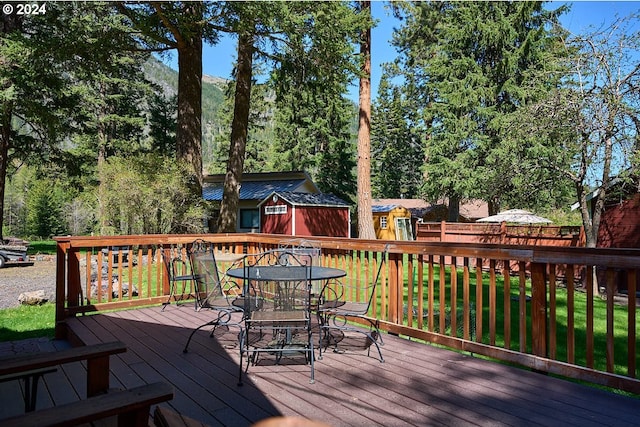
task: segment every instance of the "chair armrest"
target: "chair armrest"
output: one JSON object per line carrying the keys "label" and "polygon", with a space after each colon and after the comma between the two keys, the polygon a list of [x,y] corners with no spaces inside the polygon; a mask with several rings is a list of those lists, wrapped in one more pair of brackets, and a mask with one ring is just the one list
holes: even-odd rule
{"label": "chair armrest", "polygon": [[345,289],[343,283],[339,280],[331,280],[325,283],[319,295],[319,304],[318,309],[322,311],[332,309],[344,305],[344,295]]}
{"label": "chair armrest", "polygon": [[113,416],[118,416],[118,426],[148,426],[150,407],[155,404],[172,399],[174,394],[172,386],[167,383],[159,382],[127,390],[108,393],[63,405],[36,411],[0,421],[4,427],[40,427],[63,426],[74,426]]}

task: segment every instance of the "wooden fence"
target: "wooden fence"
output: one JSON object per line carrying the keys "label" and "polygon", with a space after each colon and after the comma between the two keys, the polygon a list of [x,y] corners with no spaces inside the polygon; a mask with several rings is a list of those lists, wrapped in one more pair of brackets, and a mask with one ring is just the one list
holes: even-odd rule
{"label": "wooden fence", "polygon": [[453,223],[443,222],[416,223],[416,240],[426,242],[471,243],[483,244],[487,243],[507,245],[559,246],[564,247],[583,247],[585,242],[583,227],[577,226],[523,225],[508,225],[504,222],[500,224],[474,223]]}
{"label": "wooden fence", "polygon": [[[640,264],[640,250],[598,249],[512,245],[383,241],[340,238],[314,238],[313,243],[322,249],[321,264],[345,269],[347,282],[373,280],[379,262],[385,263],[370,316],[380,319],[381,329],[391,333],[505,361],[540,371],[576,378],[640,394],[637,333],[639,326],[636,304]],[[197,237],[216,243],[219,253],[254,253],[277,246],[284,236],[256,234],[211,234],[202,236],[188,235],[158,235],[103,237],[73,237],[57,238],[57,263],[56,334],[61,338],[65,337],[64,319],[77,314],[119,308],[131,308],[166,302],[170,289],[162,258],[163,253],[185,254],[185,248]],[[627,283],[628,297],[614,296],[616,277],[622,272]],[[605,291],[605,296],[598,295],[594,280],[598,277],[605,283],[598,283]],[[587,272],[579,282],[575,271]],[[566,272],[561,282],[556,275],[560,270]]]}

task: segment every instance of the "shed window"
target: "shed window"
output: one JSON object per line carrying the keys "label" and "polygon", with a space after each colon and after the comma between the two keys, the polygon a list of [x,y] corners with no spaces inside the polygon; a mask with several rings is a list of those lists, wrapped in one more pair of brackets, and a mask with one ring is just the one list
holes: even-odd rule
{"label": "shed window", "polygon": [[287,212],[287,205],[275,205],[273,206],[266,206],[265,209],[265,214],[267,215],[280,214],[286,214]]}
{"label": "shed window", "polygon": [[255,229],[259,228],[260,224],[259,215],[259,209],[240,209],[240,228],[247,229]]}
{"label": "shed window", "polygon": [[380,219],[380,228],[383,229],[387,229],[387,217],[385,216],[381,216]]}

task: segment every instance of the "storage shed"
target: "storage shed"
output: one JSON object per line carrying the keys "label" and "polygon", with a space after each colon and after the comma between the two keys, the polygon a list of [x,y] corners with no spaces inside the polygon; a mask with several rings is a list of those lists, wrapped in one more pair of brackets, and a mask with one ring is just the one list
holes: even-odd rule
{"label": "storage shed", "polygon": [[350,205],[336,196],[330,194],[291,192],[273,192],[259,204],[261,232],[265,233],[304,236],[317,236],[350,237]]}
{"label": "storage shed", "polygon": [[[260,216],[259,203],[272,193],[281,191],[286,192],[315,193],[321,193],[307,173],[302,171],[292,171],[288,172],[248,173],[243,173],[239,196],[236,232],[260,232]],[[223,198],[225,174],[205,175],[203,186],[203,200],[211,201],[219,206]],[[213,212],[212,217],[208,219],[209,232],[216,232],[216,226],[219,214],[219,208]]]}
{"label": "storage shed", "polygon": [[414,240],[412,224],[411,212],[403,206],[397,205],[373,205],[372,208],[374,227],[377,239],[390,240]]}

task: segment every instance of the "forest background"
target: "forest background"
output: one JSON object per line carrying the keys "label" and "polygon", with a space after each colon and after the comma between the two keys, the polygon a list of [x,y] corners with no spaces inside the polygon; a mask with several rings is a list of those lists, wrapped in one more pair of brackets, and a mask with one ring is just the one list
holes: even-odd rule
{"label": "forest background", "polygon": [[[166,3],[160,12],[147,4],[90,3],[47,3],[43,13],[3,14],[0,71],[1,132],[0,179],[4,194],[2,234],[41,239],[60,234],[115,234],[199,231],[213,207],[203,202],[190,163],[180,161],[179,75],[159,61],[184,39],[163,40],[175,26],[180,36],[214,45],[229,34],[239,45],[243,35],[251,34],[251,99],[244,102],[249,114],[243,172],[307,170],[321,190],[354,202],[357,189],[355,175],[358,107],[349,94],[360,75],[361,56],[357,49],[361,31],[373,23],[350,2],[307,3],[227,2],[206,3],[200,13],[208,19],[189,22],[182,2]],[[639,42],[636,11],[574,35],[558,19],[569,11],[564,4],[533,2],[410,2],[385,4],[398,20],[391,42],[397,57],[383,65],[371,121],[372,197],[441,199],[446,196],[454,205],[469,198],[487,200],[492,212],[510,207],[527,208],[553,217],[558,222],[570,223],[569,205],[581,201],[581,222],[593,231],[594,220],[585,214],[587,194],[596,187],[608,189],[612,175],[637,187]],[[229,79],[203,76],[200,147],[204,173],[224,173],[233,155],[229,147],[237,114],[237,68]],[[205,23],[194,31],[194,22]],[[250,30],[241,26],[251,20]]]}

